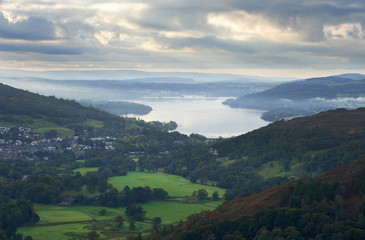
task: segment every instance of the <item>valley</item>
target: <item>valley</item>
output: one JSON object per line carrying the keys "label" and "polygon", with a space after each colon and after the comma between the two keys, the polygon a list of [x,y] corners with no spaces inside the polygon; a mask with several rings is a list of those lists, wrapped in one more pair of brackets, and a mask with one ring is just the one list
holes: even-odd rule
{"label": "valley", "polygon": [[[315,178],[337,167],[352,163],[365,157],[364,133],[365,115],[364,107],[353,110],[339,109],[319,113],[313,116],[278,121],[256,129],[243,131],[247,133],[227,138],[217,137],[212,138],[196,133],[185,134],[175,131],[177,123],[170,121],[160,122],[155,119],[123,118],[91,106],[83,106],[74,101],[44,96],[2,85],[0,91],[1,116],[0,141],[1,154],[0,175],[2,220],[2,232],[10,237],[20,233],[33,239],[88,239],[94,234],[103,239],[171,239],[203,239],[210,234],[221,237],[234,235],[234,230],[222,233],[205,225],[205,220],[196,220],[204,216],[214,220],[222,212],[235,225],[233,215],[241,211],[234,203],[250,199],[251,210],[242,210],[242,214],[255,218],[257,214],[267,214],[266,206],[278,209],[271,214],[288,214],[304,204],[294,203],[294,198],[286,195],[286,186],[294,186],[300,179]],[[351,196],[358,196],[353,198],[339,192],[339,184],[332,188],[323,183],[324,188],[330,189],[326,196],[331,207],[336,195],[354,205],[347,206],[358,219],[360,213],[356,210],[362,195],[357,189]],[[193,104],[200,100],[207,109],[217,109],[218,99],[193,99],[191,103],[180,99],[187,107],[177,107],[183,114],[200,110],[200,106]],[[259,228],[248,234],[236,231],[236,235],[252,239],[261,232]],[[351,225],[361,237],[361,227]],[[295,225],[300,234],[305,235],[305,231]],[[283,235],[288,234],[284,223],[282,227]],[[347,217],[341,213],[343,218],[330,220],[336,222]],[[311,199],[305,204],[318,204]],[[209,122],[210,115],[200,123]],[[271,232],[274,228],[267,225],[267,230]],[[20,208],[28,208],[26,215]],[[324,195],[319,195],[317,201],[321,201]],[[204,231],[195,228],[203,225]],[[171,105],[170,114],[175,114]],[[352,184],[344,187],[352,189]],[[4,209],[14,209],[10,213]],[[233,114],[229,118],[238,118]],[[228,212],[233,208],[235,213]]]}
{"label": "valley", "polygon": [[331,0],[211,1],[51,0],[0,0],[0,240],[365,240],[365,0]]}

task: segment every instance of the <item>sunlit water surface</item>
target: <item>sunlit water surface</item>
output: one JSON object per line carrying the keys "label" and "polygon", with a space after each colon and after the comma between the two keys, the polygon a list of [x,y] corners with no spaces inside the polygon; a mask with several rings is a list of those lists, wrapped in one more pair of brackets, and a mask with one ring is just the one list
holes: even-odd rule
{"label": "sunlit water surface", "polygon": [[146,121],[160,121],[164,122],[171,121],[175,121],[178,125],[177,131],[186,134],[197,133],[212,138],[236,136],[267,125],[268,123],[260,118],[262,111],[251,109],[233,109],[221,103],[227,98],[215,98],[187,96],[179,98],[147,99],[137,102],[151,106],[154,109],[149,114],[142,116],[135,116]]}

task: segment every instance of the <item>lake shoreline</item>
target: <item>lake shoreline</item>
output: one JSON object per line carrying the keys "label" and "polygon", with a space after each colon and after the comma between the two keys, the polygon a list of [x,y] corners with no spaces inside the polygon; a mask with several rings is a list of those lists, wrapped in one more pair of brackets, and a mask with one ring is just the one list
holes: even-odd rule
{"label": "lake shoreline", "polygon": [[150,106],[154,109],[149,113],[145,115],[126,115],[126,117],[134,117],[146,121],[159,121],[163,122],[174,121],[179,125],[176,131],[189,135],[193,133],[199,134],[209,138],[217,138],[222,137],[227,138],[240,135],[262,127],[267,125],[269,122],[262,120],[261,115],[265,111],[253,109],[235,109],[221,103],[229,98],[217,97],[191,96],[186,96],[182,97],[160,98],[148,98],[134,102]]}

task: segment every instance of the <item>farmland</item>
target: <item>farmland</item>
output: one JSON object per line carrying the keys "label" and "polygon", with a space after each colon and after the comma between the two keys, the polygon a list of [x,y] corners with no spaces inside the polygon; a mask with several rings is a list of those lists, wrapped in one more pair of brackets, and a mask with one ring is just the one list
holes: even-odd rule
{"label": "farmland", "polygon": [[[170,199],[163,201],[154,201],[142,204],[138,204],[147,212],[143,222],[136,222],[136,229],[131,230],[126,222],[121,226],[115,227],[114,219],[118,216],[123,216],[126,220],[125,207],[111,208],[99,206],[78,206],[78,205],[63,207],[53,205],[35,204],[34,208],[41,220],[34,226],[28,226],[19,228],[18,232],[30,236],[34,239],[41,240],[56,239],[54,240],[76,237],[86,237],[91,228],[100,234],[101,238],[116,239],[124,239],[129,234],[146,231],[152,227],[151,220],[156,217],[160,217],[163,224],[170,224],[177,223],[181,220],[185,220],[189,215],[205,210],[213,210],[224,201],[214,201],[187,203],[182,201],[186,198],[177,198],[179,201],[175,199]],[[111,177],[108,182],[119,189],[123,188],[127,185],[131,187],[146,186],[153,188],[162,188],[166,190],[170,196],[183,196],[190,195],[195,191],[202,189],[206,189],[210,196],[215,190],[222,196],[225,190],[220,188],[192,183],[186,179],[179,176],[161,173],[135,172],[128,172],[127,176]],[[83,174],[89,171],[94,171],[98,168],[84,168],[76,170]],[[106,214],[99,214],[104,209]]]}
{"label": "farmland", "polygon": [[[127,222],[116,231],[113,229],[106,229],[101,227],[106,223],[112,222],[115,217],[121,215],[125,218],[125,208],[111,208],[92,206],[77,206],[61,207],[50,205],[35,205],[35,209],[40,218],[40,222],[35,226],[23,227],[19,228],[18,233],[31,236],[34,239],[40,240],[59,239],[66,239],[73,236],[86,236],[89,231],[91,226],[101,226],[97,230],[103,238],[105,237],[102,233],[118,232],[117,235],[121,236],[133,232],[142,232],[147,230],[152,227],[149,219],[156,217],[161,217],[163,224],[177,223],[181,220],[185,220],[189,215],[205,210],[213,210],[223,201],[210,202],[207,204],[186,204],[177,202],[161,201],[156,201],[140,205],[147,211],[146,217],[146,221],[136,223],[136,230],[130,230]],[[99,213],[102,209],[106,209],[105,216]],[[122,238],[111,238],[114,239],[124,239]]]}
{"label": "farmland", "polygon": [[182,196],[191,195],[195,191],[202,189],[206,189],[210,196],[214,191],[218,191],[219,195],[222,196],[226,190],[221,188],[199,184],[195,184],[180,176],[156,172],[152,173],[142,172],[127,172],[129,173],[125,176],[112,177],[107,181],[111,184],[121,190],[128,185],[130,188],[140,186],[148,186],[152,188],[162,188],[169,193],[169,196]]}

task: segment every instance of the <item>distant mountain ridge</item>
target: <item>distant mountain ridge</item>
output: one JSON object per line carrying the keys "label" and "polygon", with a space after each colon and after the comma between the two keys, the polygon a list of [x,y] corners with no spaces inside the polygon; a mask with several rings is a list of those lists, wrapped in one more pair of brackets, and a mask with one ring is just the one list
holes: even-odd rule
{"label": "distant mountain ridge", "polygon": [[278,85],[264,91],[242,96],[236,99],[228,99],[223,103],[234,108],[254,108],[268,111],[262,115],[263,120],[272,121],[279,120],[283,118],[298,116],[305,116],[312,115],[321,111],[343,107],[353,109],[362,106],[361,104],[365,104],[365,78],[360,74],[345,74],[343,75],[319,78],[312,78],[304,80],[289,82]]}
{"label": "distant mountain ridge", "polygon": [[251,93],[258,92],[273,86],[273,83],[237,82],[198,82],[190,78],[169,77],[163,78],[138,78],[126,80],[56,80],[41,78],[12,78],[0,77],[0,82],[20,88],[25,89],[45,95],[53,95],[64,98],[82,100],[104,100],[102,101],[115,100],[140,100],[147,97],[159,98],[170,97],[182,97],[188,95],[212,97],[226,97],[239,96],[243,93]]}
{"label": "distant mountain ridge", "polygon": [[364,74],[352,73],[348,73],[346,74],[336,75],[335,77],[349,78],[350,79],[357,80],[361,80],[365,79],[365,75]]}
{"label": "distant mountain ridge", "polygon": [[262,92],[251,94],[237,99],[237,101],[247,99],[254,98],[258,99],[259,98],[275,100],[283,99],[296,100],[300,100],[316,98],[321,98],[330,99],[337,98],[340,94],[345,94],[349,97],[357,97],[365,95],[365,78],[361,80],[354,80],[349,78],[337,77],[326,77],[324,78],[313,78],[300,81],[297,81],[280,84]]}

